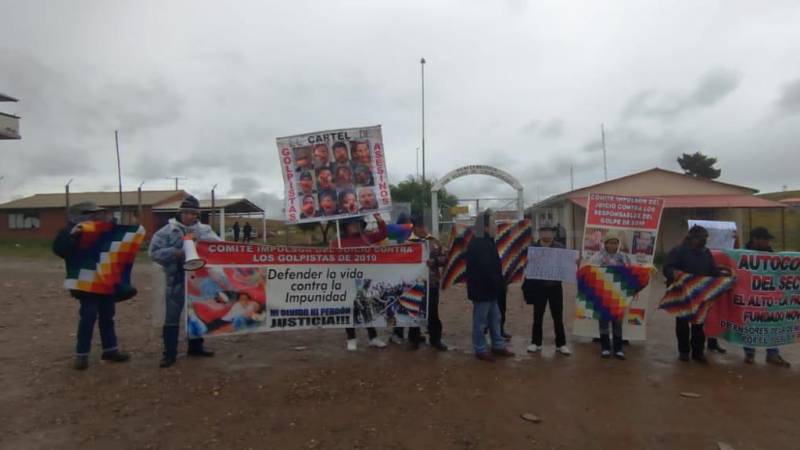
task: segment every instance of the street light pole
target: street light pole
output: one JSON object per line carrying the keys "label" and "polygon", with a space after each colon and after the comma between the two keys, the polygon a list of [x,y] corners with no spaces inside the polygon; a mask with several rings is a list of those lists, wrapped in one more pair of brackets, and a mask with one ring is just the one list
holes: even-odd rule
{"label": "street light pole", "polygon": [[70,195],[70,184],[72,183],[73,179],[72,177],[66,184],[65,187],[65,195],[66,211],[67,221],[69,221]]}

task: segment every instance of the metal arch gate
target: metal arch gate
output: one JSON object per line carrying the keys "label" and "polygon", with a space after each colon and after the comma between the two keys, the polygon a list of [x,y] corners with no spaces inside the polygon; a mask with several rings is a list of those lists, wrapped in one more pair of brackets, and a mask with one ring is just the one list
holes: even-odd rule
{"label": "metal arch gate", "polygon": [[522,220],[524,210],[523,187],[517,179],[505,171],[490,166],[482,165],[470,165],[461,167],[450,172],[440,179],[437,182],[431,189],[431,210],[432,230],[435,237],[439,238],[439,224],[438,193],[446,184],[458,178],[469,175],[486,175],[494,177],[507,183],[517,191],[517,213],[518,219]]}

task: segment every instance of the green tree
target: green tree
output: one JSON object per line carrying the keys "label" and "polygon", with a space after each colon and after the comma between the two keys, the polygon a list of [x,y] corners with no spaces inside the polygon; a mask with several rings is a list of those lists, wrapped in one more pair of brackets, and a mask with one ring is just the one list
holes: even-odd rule
{"label": "green tree", "polygon": [[[412,213],[422,213],[425,209],[430,208],[431,188],[435,182],[434,180],[425,180],[424,186],[420,179],[410,176],[396,185],[390,185],[390,190],[393,201],[410,203]],[[457,197],[450,194],[443,188],[438,193],[438,203],[440,211],[444,217],[449,217],[449,212],[450,208],[457,205],[458,201]]]}
{"label": "green tree", "polygon": [[721,169],[717,169],[713,167],[717,160],[715,157],[709,157],[699,152],[695,152],[694,154],[682,154],[677,160],[678,163],[687,175],[699,178],[711,179],[712,180],[718,178],[721,174]]}

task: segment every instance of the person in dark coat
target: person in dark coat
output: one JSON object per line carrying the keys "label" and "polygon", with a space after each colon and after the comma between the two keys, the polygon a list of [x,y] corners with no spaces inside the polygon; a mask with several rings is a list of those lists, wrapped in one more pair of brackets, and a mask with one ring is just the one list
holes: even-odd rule
{"label": "person in dark coat", "polygon": [[243,242],[249,242],[251,241],[252,233],[252,228],[248,221],[246,222],[243,228]]}
{"label": "person in dark coat", "polygon": [[[116,299],[113,295],[92,293],[78,290],[70,290],[70,295],[80,303],[76,350],[76,355],[73,367],[78,370],[85,370],[88,366],[88,359],[95,322],[98,323],[102,347],[102,360],[114,362],[125,362],[130,359],[130,355],[118,349],[114,320]],[[92,221],[111,221],[110,213],[104,208],[98,206],[91,201],[72,205],[69,210],[69,221],[67,226],[59,231],[52,245],[52,251],[58,256],[64,259],[68,275],[71,268],[80,267],[81,262],[85,256],[85,250],[81,250],[79,246],[80,237],[83,232],[81,222]]]}
{"label": "person in dark coat", "polygon": [[[775,238],[765,227],[757,227],[750,231],[750,239],[745,246],[745,249],[766,252],[774,252],[770,241]],[[790,368],[791,364],[783,359],[777,347],[766,349],[766,362],[780,367]],[[755,361],[756,348],[744,347],[745,359],[745,363],[752,365]]]}
{"label": "person in dark coat", "polygon": [[[473,340],[474,350],[477,358],[484,361],[494,361],[494,356],[507,357],[514,355],[506,347],[506,340],[501,336],[500,317],[500,312],[497,302],[498,298],[506,289],[500,259],[494,238],[496,231],[496,226],[494,216],[491,210],[487,210],[477,216],[474,228],[475,236],[469,243],[466,254],[467,297],[473,304]],[[492,345],[491,352],[487,347],[484,331],[488,326]]]}
{"label": "person in dark coat", "polygon": [[[677,271],[694,275],[709,276],[720,276],[724,274],[717,268],[710,250],[706,246],[708,232],[703,226],[695,225],[688,232],[687,236],[682,243],[672,249],[667,256],[663,268],[663,273],[666,278],[668,287],[674,281]],[[688,361],[692,359],[703,364],[708,364],[704,353],[705,339],[703,324],[691,324],[689,317],[675,317],[675,323],[676,336],[678,343],[679,357],[681,361]]]}
{"label": "person in dark coat", "polygon": [[[542,347],[544,314],[549,304],[554,327],[556,352],[564,356],[568,356],[572,353],[566,344],[566,337],[563,319],[563,291],[561,281],[530,279],[526,278],[522,286],[523,296],[527,304],[533,305],[533,318],[531,342],[527,349],[528,352],[535,353],[540,351]],[[539,239],[532,245],[540,247],[565,248],[563,244],[555,240],[556,228],[546,221],[540,225],[538,229]]]}
{"label": "person in dark coat", "polygon": [[234,238],[234,242],[238,242],[240,237],[240,233],[241,229],[237,220],[233,225],[232,229],[233,229]]}

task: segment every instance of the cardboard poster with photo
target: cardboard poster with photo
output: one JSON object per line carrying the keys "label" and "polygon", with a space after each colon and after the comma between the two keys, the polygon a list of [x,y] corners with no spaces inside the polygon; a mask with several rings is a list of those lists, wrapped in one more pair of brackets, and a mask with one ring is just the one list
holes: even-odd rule
{"label": "cardboard poster with photo", "polygon": [[284,182],[286,221],[290,223],[315,222],[370,214],[391,209],[391,199],[382,138],[381,126],[332,130],[278,138],[277,145]]}
{"label": "cardboard poster with photo", "polygon": [[[652,265],[654,257],[659,227],[664,205],[663,198],[653,197],[590,193],[588,202],[582,247],[582,261],[587,262],[603,248],[603,239],[610,231],[620,238],[619,251],[628,255],[632,263],[640,265]],[[646,301],[649,296],[649,284],[631,303],[622,327],[625,339],[634,340],[646,340],[646,319],[650,309]],[[597,320],[582,318],[581,305],[576,303],[576,316],[573,326],[573,335],[588,337],[595,337],[599,336]]]}

